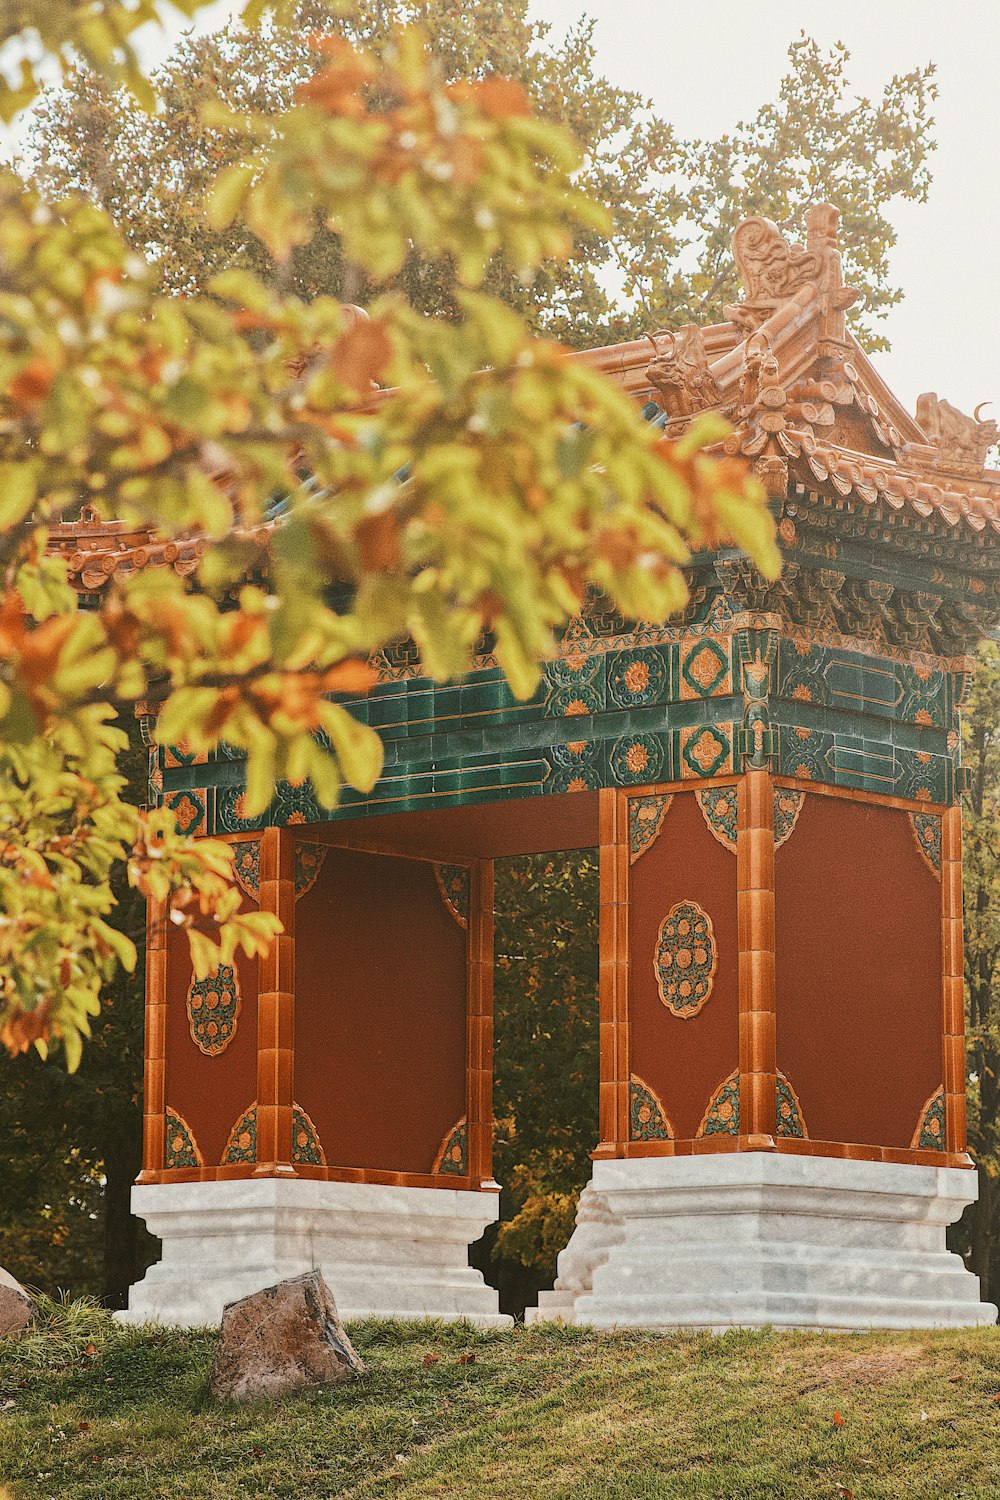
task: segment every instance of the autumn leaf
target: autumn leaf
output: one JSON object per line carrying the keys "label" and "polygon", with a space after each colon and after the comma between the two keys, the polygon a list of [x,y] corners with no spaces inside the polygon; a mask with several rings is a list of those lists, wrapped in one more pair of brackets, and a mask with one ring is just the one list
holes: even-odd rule
{"label": "autumn leaf", "polygon": [[383,321],[366,317],[357,321],[344,333],[335,346],[330,357],[330,364],[346,388],[362,394],[372,391],[393,355],[393,344]]}

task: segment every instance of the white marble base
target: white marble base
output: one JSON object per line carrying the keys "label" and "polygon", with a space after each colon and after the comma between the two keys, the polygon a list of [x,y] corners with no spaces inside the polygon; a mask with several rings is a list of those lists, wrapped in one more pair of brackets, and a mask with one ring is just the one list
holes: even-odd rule
{"label": "white marble base", "polygon": [[575,1231],[560,1257],[554,1291],[540,1294],[538,1308],[528,1310],[528,1321],[553,1320],[596,1326],[730,1328],[772,1326],[833,1329],[969,1326],[996,1322],[997,1308],[980,1301],[979,1281],[945,1245],[945,1230],[977,1196],[977,1174],[969,1170],[750,1152],[735,1154],[597,1161],[580,1202]]}
{"label": "white marble base", "polygon": [[497,1192],[264,1178],[214,1182],[137,1185],[132,1194],[133,1211],[163,1243],[162,1257],[131,1290],[125,1320],[193,1326],[219,1323],[225,1304],[281,1280],[318,1267],[328,1283],[342,1318],[380,1317],[466,1319],[483,1326],[506,1325],[512,1320],[499,1314],[497,1294],[468,1263],[468,1248],[498,1216]]}

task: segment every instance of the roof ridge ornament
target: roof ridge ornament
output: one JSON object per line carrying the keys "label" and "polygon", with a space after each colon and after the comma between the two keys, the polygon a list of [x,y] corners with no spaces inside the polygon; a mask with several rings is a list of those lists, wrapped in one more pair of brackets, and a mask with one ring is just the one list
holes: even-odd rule
{"label": "roof ridge ornament", "polygon": [[722,402],[723,393],[710,369],[702,329],[694,324],[688,324],[677,330],[662,330],[645,336],[653,346],[654,355],[645,373],[650,385],[661,396],[668,418],[686,418]]}
{"label": "roof ridge ornament", "polygon": [[725,308],[727,316],[746,332],[753,331],[806,287],[813,287],[819,295],[822,307],[821,337],[842,340],[846,337],[844,311],[858,299],[858,290],[844,286],[838,238],[839,212],[830,202],[812,205],[806,213],[807,239],[806,248],[787,239],[772,220],[762,216],[747,217],[736,229],[731,242],[737,269],[746,294],[745,301]]}
{"label": "roof ridge ornament", "polygon": [[966,415],[950,403],[929,391],[917,399],[916,419],[935,451],[931,462],[936,466],[966,475],[980,476],[984,473],[988,452],[1000,439],[1000,427],[995,420],[982,420],[979,414],[990,402],[979,402],[972,416]]}

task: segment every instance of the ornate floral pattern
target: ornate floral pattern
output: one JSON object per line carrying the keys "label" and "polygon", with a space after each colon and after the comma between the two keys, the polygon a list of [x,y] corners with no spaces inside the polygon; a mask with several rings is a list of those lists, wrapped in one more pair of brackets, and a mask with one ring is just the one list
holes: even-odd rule
{"label": "ornate floral pattern", "polygon": [[774,790],[774,839],[776,848],[785,843],[794,830],[805,799],[805,792],[779,787]]}
{"label": "ornate floral pattern", "polygon": [[696,644],[684,655],[681,665],[681,698],[707,698],[731,690],[731,678],[729,654],[723,644],[711,638],[706,638]]}
{"label": "ornate floral pattern", "polygon": [[165,805],[173,811],[177,827],[181,833],[195,835],[204,833],[206,811],[204,792],[182,791],[169,794],[165,797]]}
{"label": "ornate floral pattern", "polygon": [[293,1104],[292,1113],[292,1136],[291,1159],[293,1163],[326,1166],[326,1158],[315,1126],[307,1113],[297,1104]]}
{"label": "ornate floral pattern", "polygon": [[717,840],[725,847],[735,853],[736,847],[738,803],[738,791],[736,786],[707,788],[698,791],[696,795],[707,825]]}
{"label": "ornate floral pattern", "polygon": [[681,776],[693,775],[705,778],[728,773],[732,768],[732,742],[723,725],[696,725],[681,731]]}
{"label": "ornate floral pattern", "polygon": [[619,653],[610,660],[608,667],[608,689],[615,704],[624,709],[642,706],[662,700],[667,690],[669,680],[667,660],[659,650],[640,648]]}
{"label": "ornate floral pattern", "polygon": [[651,847],[659,835],[673,799],[670,794],[653,794],[630,798],[628,803],[629,819],[630,863],[634,862]]}
{"label": "ornate floral pattern", "polygon": [[467,866],[455,864],[435,863],[433,867],[434,875],[443,901],[447,909],[458,924],[464,929],[468,929],[470,906],[471,872]]}
{"label": "ornate floral pattern", "polygon": [[655,1092],[634,1074],[630,1077],[629,1096],[629,1138],[634,1141],[656,1141],[673,1139],[674,1133],[661,1102]]}
{"label": "ornate floral pattern", "polygon": [[190,1127],[180,1114],[168,1107],[165,1112],[164,1167],[168,1169],[203,1166],[204,1162],[193,1133]]}
{"label": "ornate floral pattern", "polygon": [[945,1119],[945,1104],[943,1086],[933,1093],[925,1104],[911,1143],[911,1149],[926,1149],[942,1151],[946,1150]]}
{"label": "ornate floral pattern", "polygon": [[241,994],[237,972],[233,965],[221,965],[212,974],[201,980],[192,979],[187,993],[187,1010],[191,1035],[198,1049],[207,1056],[217,1056],[223,1052],[235,1036],[241,1007]]}
{"label": "ornate floral pattern", "polygon": [[551,765],[546,781],[546,789],[552,792],[575,792],[595,789],[602,785],[600,766],[597,762],[600,746],[580,739],[560,745],[553,746],[550,751]]}
{"label": "ornate floral pattern", "polygon": [[464,1115],[444,1136],[432,1167],[432,1173],[466,1176],[468,1171],[468,1134],[467,1119]]}
{"label": "ornate floral pattern", "polygon": [[241,887],[252,900],[256,901],[259,895],[260,873],[260,840],[246,840],[234,845],[233,874]]}
{"label": "ornate floral pattern", "polygon": [[643,734],[624,735],[614,742],[609,754],[609,766],[616,781],[623,786],[654,782],[660,777],[663,759],[661,747],[655,736]]}
{"label": "ornate floral pattern", "polygon": [[257,1160],[257,1107],[256,1101],[243,1112],[232,1129],[222,1159],[223,1164],[244,1162],[251,1163]]}
{"label": "ornate floral pattern", "polygon": [[911,813],[909,819],[915,842],[922,857],[937,879],[941,876],[942,827],[941,817],[935,814]]}
{"label": "ornate floral pattern", "polygon": [[740,1122],[739,1071],[734,1071],[718,1087],[710,1100],[709,1105],[698,1131],[699,1137],[717,1134],[738,1135]]}
{"label": "ornate floral pattern", "polygon": [[311,889],[319,875],[326,857],[327,846],[323,844],[296,840],[295,845],[294,874],[294,886],[295,898],[298,899]]}
{"label": "ornate floral pattern", "polygon": [[683,1018],[692,1018],[703,1008],[711,994],[718,958],[711,918],[696,902],[678,902],[661,922],[654,962],[654,971],[661,1000],[674,1015]]}
{"label": "ornate floral pattern", "polygon": [[776,1076],[776,1134],[780,1137],[789,1137],[801,1139],[809,1139],[798,1098],[784,1074],[778,1072]]}
{"label": "ornate floral pattern", "polygon": [[547,717],[574,717],[600,712],[606,707],[605,656],[584,651],[561,657],[545,664],[543,669],[548,690],[545,705]]}

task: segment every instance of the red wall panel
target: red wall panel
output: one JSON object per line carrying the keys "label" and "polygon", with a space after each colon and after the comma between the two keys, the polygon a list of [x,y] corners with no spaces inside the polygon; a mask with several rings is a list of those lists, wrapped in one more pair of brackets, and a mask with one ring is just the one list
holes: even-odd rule
{"label": "red wall panel", "polygon": [[[715,1089],[739,1064],[736,855],[718,842],[706,824],[693,792],[676,794],[657,840],[630,868],[629,975],[630,1070],[656,1091],[679,1138],[695,1137]],[[660,923],[673,906],[682,900],[698,903],[711,917],[719,956],[711,994],[698,1015],[682,1018],[674,1015],[660,1000],[654,969]]]}
{"label": "red wall panel", "polygon": [[430,862],[331,848],[315,884],[296,906],[295,1098],[316,1125],[329,1165],[429,1173],[442,1137],[466,1111],[466,932],[445,909]]}
{"label": "red wall panel", "polygon": [[[242,1112],[254,1101],[257,1087],[257,1019],[258,961],[238,954],[235,963],[242,998],[236,1033],[224,1051],[213,1058],[202,1053],[192,1039],[186,1004],[192,973],[187,935],[182,929],[169,925],[167,941],[166,1104],[184,1118],[194,1134],[207,1167],[220,1164],[231,1129]],[[244,898],[241,910],[256,910],[255,905]]]}
{"label": "red wall panel", "polygon": [[777,1062],[798,1094],[811,1138],[908,1148],[924,1102],[941,1083],[941,886],[916,849],[908,812],[808,793],[793,834],[776,853],[776,914]]}

